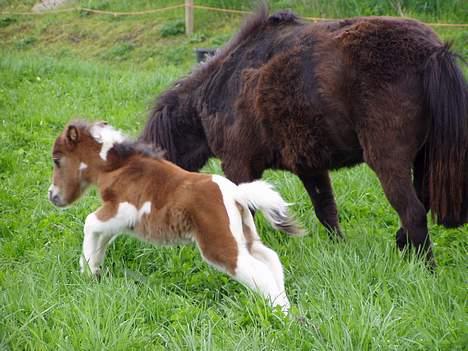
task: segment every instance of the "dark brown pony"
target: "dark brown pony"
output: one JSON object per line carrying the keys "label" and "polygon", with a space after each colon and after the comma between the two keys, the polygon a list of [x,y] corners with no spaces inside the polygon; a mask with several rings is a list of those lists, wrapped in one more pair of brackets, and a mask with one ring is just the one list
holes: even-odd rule
{"label": "dark brown pony", "polygon": [[419,251],[423,250],[432,263],[431,243],[428,234],[426,214],[430,209],[438,222],[448,227],[462,226],[468,219],[468,136],[467,85],[449,45],[442,43],[429,27],[415,20],[380,17],[367,17],[315,24],[304,23],[291,13],[283,12],[268,16],[268,11],[264,5],[244,25],[236,36],[210,60],[176,83],[158,98],[141,137],[143,141],[156,144],[167,150],[168,159],[189,170],[198,170],[212,156],[220,157],[225,175],[235,183],[248,182],[261,177],[264,170],[269,168],[289,170],[299,176],[310,196],[319,220],[332,233],[341,236],[336,207],[328,171],[366,162],[378,176],[386,196],[400,217],[402,227],[397,233],[397,244],[401,249],[411,242]]}

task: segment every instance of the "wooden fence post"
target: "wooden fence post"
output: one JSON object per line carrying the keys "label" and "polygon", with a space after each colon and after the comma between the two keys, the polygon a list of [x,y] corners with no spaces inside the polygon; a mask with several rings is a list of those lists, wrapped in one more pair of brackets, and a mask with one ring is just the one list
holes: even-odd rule
{"label": "wooden fence post", "polygon": [[194,21],[193,23],[194,18],[193,13],[193,0],[185,0],[185,29],[186,35],[190,35],[193,33],[194,25]]}

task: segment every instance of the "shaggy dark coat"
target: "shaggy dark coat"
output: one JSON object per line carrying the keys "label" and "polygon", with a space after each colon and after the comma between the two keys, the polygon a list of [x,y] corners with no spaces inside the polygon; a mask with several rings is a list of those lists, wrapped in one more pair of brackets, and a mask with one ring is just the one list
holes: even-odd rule
{"label": "shaggy dark coat", "polygon": [[401,249],[410,241],[419,249],[424,249],[432,261],[431,246],[427,228],[426,214],[430,209],[440,224],[451,227],[463,225],[468,219],[468,134],[467,85],[454,56],[429,27],[414,20],[379,17],[367,17],[315,24],[304,23],[291,13],[278,13],[268,17],[268,9],[262,8],[246,22],[235,37],[207,63],[201,65],[189,76],[180,80],[158,98],[141,137],[143,141],[156,144],[167,150],[168,159],[189,170],[198,170],[212,156],[220,157],[225,175],[235,183],[248,182],[261,177],[264,170],[269,168],[289,170],[299,176],[310,196],[319,221],[333,233],[341,235],[335,202],[328,171],[365,162],[376,172],[388,199],[400,216],[402,227],[397,234],[397,244]]}

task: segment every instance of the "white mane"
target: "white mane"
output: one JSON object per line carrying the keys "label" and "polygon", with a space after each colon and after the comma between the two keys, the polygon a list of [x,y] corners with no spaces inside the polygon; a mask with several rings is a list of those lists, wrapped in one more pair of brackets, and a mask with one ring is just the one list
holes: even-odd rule
{"label": "white mane", "polygon": [[99,123],[101,124],[96,124],[91,127],[90,132],[91,136],[99,143],[103,145],[99,154],[103,160],[107,160],[108,151],[112,148],[115,143],[120,143],[126,140],[126,137],[120,131],[115,129],[110,125]]}

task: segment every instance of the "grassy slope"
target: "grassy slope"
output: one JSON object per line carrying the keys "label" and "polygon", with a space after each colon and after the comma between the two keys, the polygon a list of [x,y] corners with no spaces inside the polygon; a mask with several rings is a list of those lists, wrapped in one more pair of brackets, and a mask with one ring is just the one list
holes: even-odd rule
{"label": "grassy slope", "polygon": [[[68,211],[59,211],[47,203],[46,195],[51,169],[49,152],[53,139],[71,116],[81,115],[105,119],[134,135],[141,130],[149,103],[154,95],[188,70],[192,63],[192,49],[197,46],[217,46],[225,40],[239,22],[238,17],[201,15],[209,24],[199,29],[198,34],[189,40],[182,36],[161,38],[160,29],[180,18],[181,12],[174,11],[169,14],[127,19],[70,14],[50,17],[1,19],[0,82],[0,260],[0,348],[23,349],[201,349],[276,350],[315,349],[346,350],[385,349],[461,349],[468,343],[466,305],[466,229],[446,230],[437,226],[431,226],[439,267],[437,275],[431,276],[414,259],[403,260],[394,249],[393,234],[398,226],[398,218],[386,201],[375,177],[365,166],[334,172],[333,177],[342,224],[349,238],[346,243],[332,244],[311,213],[311,205],[297,178],[283,172],[268,172],[265,177],[274,182],[285,197],[296,204],[293,209],[310,233],[306,238],[292,240],[269,229],[260,217],[256,220],[265,242],[279,253],[285,268],[287,289],[293,304],[293,315],[303,317],[286,319],[268,309],[261,298],[204,264],[195,248],[155,248],[130,238],[120,238],[111,247],[105,263],[109,273],[99,283],[78,274],[78,266],[84,217],[100,203],[93,192]],[[466,31],[441,31],[444,37],[454,39],[459,52],[466,53]],[[219,164],[213,161],[206,170],[220,173]]]}

